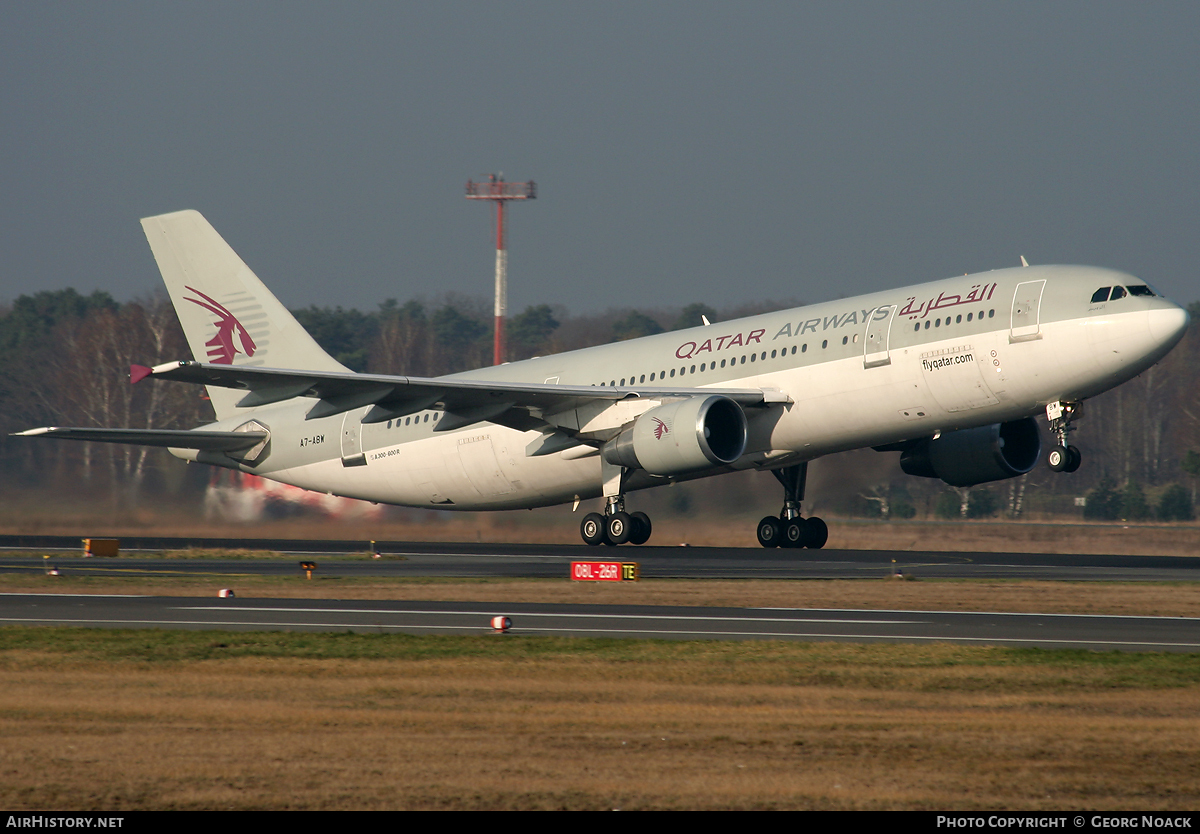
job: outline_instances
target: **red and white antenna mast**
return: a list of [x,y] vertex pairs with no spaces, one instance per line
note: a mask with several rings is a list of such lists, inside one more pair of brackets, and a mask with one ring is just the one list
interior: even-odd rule
[[496,204],[496,244],[494,332],[494,365],[500,365],[505,361],[506,347],[504,333],[504,320],[507,314],[507,254],[504,237],[504,209],[506,201],[535,199],[537,195],[536,183],[532,181],[511,183],[504,181],[502,175],[489,175],[487,181],[478,183],[468,180],[466,187],[466,199],[489,200]]

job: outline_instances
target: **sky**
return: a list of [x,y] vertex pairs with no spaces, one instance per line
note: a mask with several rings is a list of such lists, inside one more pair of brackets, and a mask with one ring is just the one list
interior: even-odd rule
[[508,212],[510,310],[547,302],[580,314],[608,309],[816,302],[1020,263],[1082,263],[1129,270],[1183,304],[1200,298],[1200,156],[1199,3],[1074,2],[729,2],[147,3],[7,3],[0,28],[0,301],[47,289],[107,290],[121,301],[150,294],[161,285],[138,218],[189,207],[201,211],[286,305],[373,308],[384,299],[435,298],[451,291],[490,300],[494,265],[493,213],[463,197],[465,181],[492,173],[538,182],[538,198]]

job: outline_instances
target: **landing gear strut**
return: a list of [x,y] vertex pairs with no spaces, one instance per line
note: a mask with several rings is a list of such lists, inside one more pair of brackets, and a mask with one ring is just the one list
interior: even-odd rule
[[624,498],[623,493],[606,497],[605,513],[588,513],[582,521],[580,529],[583,540],[589,546],[607,545],[612,546],[628,543],[638,545],[643,544],[650,538],[652,531],[651,521],[645,512],[626,513],[624,509]]
[[784,488],[784,503],[779,517],[767,516],[758,523],[757,534],[759,544],[766,548],[779,547],[821,549],[828,540],[828,528],[822,520],[816,517],[802,518],[800,508],[804,497],[807,473],[807,462],[771,471]]
[[1068,444],[1068,434],[1075,429],[1070,423],[1082,415],[1082,403],[1060,401],[1049,404],[1046,409],[1050,432],[1055,436],[1057,443],[1048,453],[1047,460],[1050,469],[1057,472],[1075,472],[1081,464],[1081,454],[1077,448]]

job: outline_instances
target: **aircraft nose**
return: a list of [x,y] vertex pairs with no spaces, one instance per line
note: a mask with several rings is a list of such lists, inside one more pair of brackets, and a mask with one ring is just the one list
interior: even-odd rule
[[1181,339],[1189,324],[1189,316],[1186,310],[1178,306],[1169,308],[1148,311],[1148,319],[1149,329],[1154,339],[1160,343],[1174,344]]

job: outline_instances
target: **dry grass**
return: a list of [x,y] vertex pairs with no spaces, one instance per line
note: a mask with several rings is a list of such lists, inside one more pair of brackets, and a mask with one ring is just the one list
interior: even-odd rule
[[[624,808],[1189,809],[1200,803],[1200,675],[1194,656],[1110,660],[1108,656],[935,646],[899,647],[784,644],[675,644],[499,638],[407,638],[414,647],[460,647],[468,656],[383,656],[376,659],[230,656],[191,660],[93,658],[94,652],[12,647],[0,652],[5,685],[0,692],[0,802],[11,809],[73,809]],[[209,656],[235,650],[239,635],[209,635]],[[395,638],[375,638],[377,646],[396,645]],[[511,646],[541,647],[524,654]]]
[[[0,506],[0,533],[96,536],[179,536],[217,538],[345,539],[367,541],[439,541],[579,544],[578,525],[584,510],[572,514],[565,508],[489,513],[412,513],[408,519],[346,520],[307,518],[256,521],[252,524],[202,520],[192,511],[165,511],[146,506],[118,513],[107,512],[90,503],[72,508],[59,502],[33,501],[20,495]],[[1194,556],[1200,554],[1200,523],[1083,523],[1031,521],[904,521],[891,523],[829,517],[829,547],[841,549],[955,552],[1016,552]],[[749,516],[672,516],[655,514],[653,544],[756,548],[753,525],[761,513]]]
[[[60,630],[0,628],[0,803],[11,809],[713,809],[762,808],[1188,810],[1200,801],[1200,655],[1109,654],[942,646],[611,641],[500,637],[468,638]],[[238,576],[236,560],[222,576],[111,579],[5,575],[2,590],[209,595],[231,584],[241,596],[861,608],[1031,611],[1200,616],[1200,586],[1142,583],[647,580],[636,584],[573,584],[566,580],[339,580]]]

